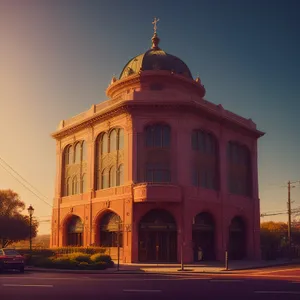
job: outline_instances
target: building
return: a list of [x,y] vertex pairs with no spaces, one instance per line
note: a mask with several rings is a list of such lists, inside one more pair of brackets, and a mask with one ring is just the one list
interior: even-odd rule
[[106,92],[109,99],[70,119],[62,121],[53,136],[56,140],[57,175],[52,224],[51,247],[72,246],[104,246],[115,255],[119,241],[121,259],[125,262],[175,262],[181,260],[181,252],[185,263],[201,260],[223,260],[227,248],[231,259],[260,259],[260,209],[258,192],[257,139],[265,134],[257,130],[254,123],[204,99],[205,89],[199,78],[194,79],[187,65],[180,59],[159,49],[159,39],[155,29],[151,49],[129,61],[123,69],[119,78],[113,78]]

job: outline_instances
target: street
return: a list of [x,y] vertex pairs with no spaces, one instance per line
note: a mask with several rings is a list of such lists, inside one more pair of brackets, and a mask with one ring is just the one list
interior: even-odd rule
[[5,273],[0,275],[0,294],[2,299],[20,299],[24,300],[31,299],[36,296],[40,297],[44,300],[65,300],[69,299],[78,300],[83,298],[96,299],[139,299],[143,298],[143,300],[152,299],[158,300],[163,299],[174,299],[199,298],[216,300],[229,297],[233,299],[241,296],[243,300],[258,299],[282,299],[287,300],[300,299],[300,268],[294,267],[260,269],[259,270],[239,272],[238,274],[207,274],[191,273],[171,275],[164,274],[82,274],[27,272],[25,274],[13,273]]

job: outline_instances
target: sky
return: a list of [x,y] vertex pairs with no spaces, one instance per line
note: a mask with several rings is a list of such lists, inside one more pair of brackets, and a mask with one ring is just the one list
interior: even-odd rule
[[[60,121],[74,116],[107,99],[105,91],[113,75],[118,76],[128,60],[150,48],[153,31],[152,19],[159,17],[158,34],[161,40],[160,45],[163,50],[180,58],[188,65],[194,77],[199,76],[207,91],[206,99],[247,118],[252,118],[259,129],[267,133],[259,141],[259,185],[262,213],[286,210],[287,190],[284,186],[288,180],[300,180],[300,117],[299,85],[300,79],[300,47],[299,34],[300,30],[299,1],[237,0],[158,0],[145,1],[141,0],[81,0],[35,0],[0,0],[0,189],[14,189],[28,207],[31,203],[35,209],[35,215],[40,221],[39,234],[50,233],[51,204],[53,200],[56,166],[55,155],[55,142],[49,135],[55,131]],[[37,190],[38,197],[22,185],[3,160]],[[293,207],[300,206],[300,185],[292,190]],[[262,221],[287,219],[286,215],[264,217]]]

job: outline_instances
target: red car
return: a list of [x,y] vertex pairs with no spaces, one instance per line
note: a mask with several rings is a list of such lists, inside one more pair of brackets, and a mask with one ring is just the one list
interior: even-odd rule
[[4,270],[18,270],[22,273],[24,273],[25,264],[24,259],[25,258],[16,251],[17,250],[4,248],[5,249],[0,249],[0,273]]

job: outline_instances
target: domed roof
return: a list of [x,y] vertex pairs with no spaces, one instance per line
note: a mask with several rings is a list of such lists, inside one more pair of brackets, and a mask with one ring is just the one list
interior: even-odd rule
[[153,44],[151,49],[142,54],[135,57],[128,62],[123,69],[120,75],[120,79],[126,78],[131,75],[137,74],[141,71],[145,71],[154,70],[156,71],[161,70],[173,72],[191,79],[193,79],[191,72],[187,66],[182,60],[177,57],[167,53],[158,47],[159,39],[155,33],[152,39]]

